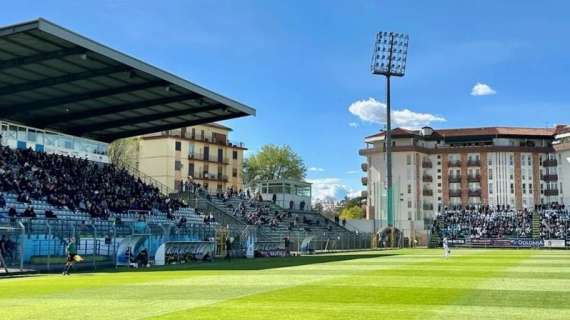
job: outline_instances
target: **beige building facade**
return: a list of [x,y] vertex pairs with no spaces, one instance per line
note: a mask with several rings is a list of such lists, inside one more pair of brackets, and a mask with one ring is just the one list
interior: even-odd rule
[[241,169],[245,147],[243,143],[232,142],[228,139],[231,128],[215,123],[188,127],[140,136],[138,143],[136,165],[138,170],[174,190],[180,190],[184,182],[190,179],[206,188],[212,193],[229,189],[230,187],[237,191],[243,188]]

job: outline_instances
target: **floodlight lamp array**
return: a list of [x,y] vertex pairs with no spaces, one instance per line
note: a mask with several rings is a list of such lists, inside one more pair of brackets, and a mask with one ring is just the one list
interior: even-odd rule
[[377,74],[389,76],[402,76],[405,74],[408,46],[409,38],[408,34],[391,32],[378,32],[374,48],[374,53],[372,61],[371,70],[373,74]]

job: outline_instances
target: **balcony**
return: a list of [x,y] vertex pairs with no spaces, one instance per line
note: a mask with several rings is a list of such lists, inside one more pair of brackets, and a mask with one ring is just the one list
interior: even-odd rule
[[452,197],[461,197],[461,190],[449,190],[449,196]]
[[368,163],[362,163],[361,166],[361,168],[363,172],[367,172],[368,170]]
[[192,176],[195,180],[213,181],[224,182],[228,182],[228,178],[226,175],[220,174],[211,174],[207,172],[205,172],[201,175],[198,173]]
[[229,141],[227,142],[227,146],[232,147],[238,148],[242,148],[244,149],[246,148],[244,143],[243,142]]
[[362,177],[361,180],[362,185],[367,186],[368,182],[368,177]]
[[481,195],[481,190],[479,189],[470,189],[468,192],[468,196],[471,197],[480,197]]
[[424,196],[433,196],[433,190],[429,189],[423,189],[422,194]]
[[557,196],[559,193],[558,189],[547,189],[545,190],[544,191],[544,195],[547,196]]
[[547,159],[542,162],[542,166],[545,167],[556,167],[557,165],[557,160],[555,159]]
[[205,156],[204,154],[198,153],[192,153],[188,155],[188,160],[192,160],[208,162],[221,164],[225,164],[225,165],[229,164],[229,160],[225,157],[221,159],[221,160],[216,157],[213,157],[213,155]]
[[422,176],[422,180],[423,182],[427,182],[429,183],[433,182],[433,177],[430,175],[424,175]]
[[453,161],[448,161],[448,167],[461,167],[461,161],[457,160],[451,160]]
[[424,211],[425,210],[433,210],[434,207],[433,204],[429,203],[424,203],[422,207]]
[[481,180],[481,176],[479,175],[469,175],[467,179],[469,183],[470,182],[480,182]]
[[188,133],[182,138],[184,138],[196,141],[201,142],[219,145],[222,146],[227,146],[232,147],[241,148],[245,149],[246,148],[244,143],[242,142],[231,141],[227,139],[219,139],[212,135],[205,135],[195,134],[193,135],[189,133]]
[[448,178],[449,183],[460,183],[461,181],[461,176],[459,175],[449,175]]
[[472,167],[480,167],[481,163],[479,159],[471,159],[467,161],[467,166]]
[[432,168],[433,166],[433,165],[431,161],[422,161],[422,168],[427,169]]
[[558,181],[558,175],[554,174],[547,174],[542,176],[542,180],[546,181],[547,182]]

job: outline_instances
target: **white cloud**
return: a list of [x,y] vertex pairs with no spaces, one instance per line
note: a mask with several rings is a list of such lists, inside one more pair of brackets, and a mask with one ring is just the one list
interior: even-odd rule
[[348,193],[347,196],[350,199],[358,197],[360,197],[362,193],[360,190],[353,190],[353,191]]
[[311,167],[307,170],[309,171],[316,172],[321,172],[326,171],[322,168],[318,167]]
[[495,95],[496,91],[488,85],[483,83],[477,82],[472,89],[471,94],[473,96],[480,96]]
[[[364,121],[373,123],[382,124],[386,123],[386,104],[379,101],[373,98],[369,98],[368,100],[359,100],[352,103],[349,107],[349,111]],[[443,122],[447,120],[442,117],[427,113],[418,113],[405,108],[400,110],[392,110],[392,121],[394,126],[411,129],[418,128],[429,125],[433,122]]]
[[353,128],[357,128],[358,127],[358,123],[354,122],[350,122],[348,125]]
[[350,170],[345,172],[347,174],[356,174],[360,172],[356,170]]
[[341,179],[332,177],[333,178],[311,179],[307,179],[307,182],[312,183],[312,202],[325,201],[338,201],[343,199],[347,196],[359,195],[360,191],[352,189],[352,188],[344,184]]

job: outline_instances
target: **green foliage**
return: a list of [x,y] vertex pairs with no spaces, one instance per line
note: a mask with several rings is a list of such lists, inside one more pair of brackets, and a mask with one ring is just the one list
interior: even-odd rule
[[277,180],[281,179],[302,180],[305,178],[307,169],[301,157],[287,145],[279,146],[270,144],[264,145],[258,153],[246,159],[243,165],[243,172],[244,182],[248,184],[254,181],[261,180]]
[[343,208],[347,208],[355,206],[360,206],[361,203],[363,199],[362,197],[356,197],[354,198],[350,198],[352,199],[345,198],[341,203],[343,207]]
[[313,210],[317,211],[321,213],[322,213],[324,209],[322,203],[318,202],[313,206]]
[[348,220],[353,219],[359,219],[363,218],[364,214],[364,213],[361,207],[357,205],[355,205],[348,207],[344,207],[341,211],[339,218]]
[[138,137],[134,137],[132,138],[118,139],[109,144],[108,151],[108,155],[110,160],[112,164],[118,167],[135,167],[139,143],[140,141]]

